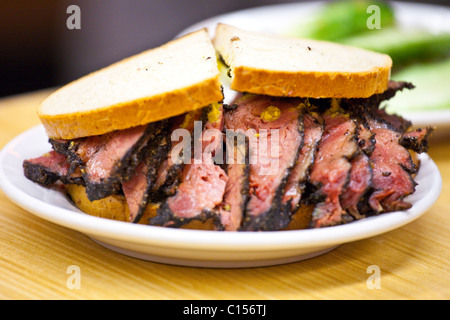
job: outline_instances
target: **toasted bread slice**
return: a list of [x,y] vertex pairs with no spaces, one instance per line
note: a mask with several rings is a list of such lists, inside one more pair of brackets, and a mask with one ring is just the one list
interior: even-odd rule
[[174,116],[221,101],[223,97],[220,76],[216,61],[215,51],[206,28],[171,41],[157,48],[148,50],[87,75],[57,90],[42,102],[38,108],[38,115],[50,138],[59,139],[71,139],[102,134],[160,120]]
[[391,58],[387,55],[357,48],[324,41],[286,37],[243,30],[226,24],[217,24],[214,42],[215,48],[225,62],[231,69],[231,89],[236,91],[277,96],[323,98],[365,98],[377,93],[385,92],[388,84],[392,62]]

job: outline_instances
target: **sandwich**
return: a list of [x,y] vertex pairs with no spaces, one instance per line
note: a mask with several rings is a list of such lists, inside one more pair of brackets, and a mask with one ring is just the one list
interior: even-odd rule
[[[387,55],[328,42],[286,37],[243,30],[230,25],[218,24],[212,40],[206,29],[199,30],[85,76],[57,90],[39,105],[38,114],[49,137],[51,151],[41,156],[23,161],[24,173],[31,181],[66,192],[69,198],[83,212],[105,218],[156,226],[224,231],[271,231],[329,227],[362,219],[366,217],[411,208],[406,198],[416,190],[414,178],[421,165],[416,154],[427,151],[432,128],[415,129],[408,120],[385,111],[383,103],[402,90],[415,88],[411,83],[389,81],[392,59]],[[224,97],[224,92],[231,92],[233,97]]]

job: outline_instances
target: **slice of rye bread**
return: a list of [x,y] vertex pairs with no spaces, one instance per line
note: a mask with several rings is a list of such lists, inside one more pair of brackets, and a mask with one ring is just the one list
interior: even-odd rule
[[159,47],[145,51],[87,75],[58,89],[43,101],[38,107],[37,113],[49,137],[55,139],[71,139],[102,134],[148,123],[171,117],[224,100],[214,47],[206,29],[202,29],[171,41]]
[[231,81],[231,89],[237,91],[276,96],[323,98],[365,98],[385,91],[389,81],[392,59],[387,55],[357,48],[324,41],[294,38],[243,30],[227,24],[218,24],[215,32],[214,45],[224,62],[230,67]]

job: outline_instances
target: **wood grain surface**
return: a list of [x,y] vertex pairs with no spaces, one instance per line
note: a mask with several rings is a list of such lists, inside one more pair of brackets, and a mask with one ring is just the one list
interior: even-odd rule
[[[443,179],[442,193],[432,208],[417,220],[401,228],[372,238],[345,244],[326,254],[309,260],[277,266],[241,269],[212,269],[174,266],[139,260],[110,251],[99,245],[83,234],[48,222],[21,209],[14,204],[0,191],[0,299],[7,299],[335,299],[450,299],[450,134],[432,139],[429,153],[439,168]],[[38,103],[49,94],[50,90],[45,90],[7,98],[0,100],[0,148],[17,135],[39,123],[35,110]],[[368,278],[373,275],[367,268],[373,265],[378,266],[380,273],[379,288],[371,288]],[[79,267],[79,287],[73,286],[70,266]]]

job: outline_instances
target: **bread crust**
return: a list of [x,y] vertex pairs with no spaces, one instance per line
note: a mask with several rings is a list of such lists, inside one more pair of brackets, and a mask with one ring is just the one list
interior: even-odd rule
[[207,106],[210,104],[223,100],[223,95],[221,89],[221,84],[219,76],[207,80],[203,82],[183,89],[170,92],[159,95],[114,105],[99,109],[92,110],[88,112],[80,112],[55,115],[49,115],[38,112],[38,115],[50,139],[72,139],[103,134],[165,119]]
[[296,230],[307,229],[310,223],[312,217],[312,213],[314,209],[314,205],[311,205],[301,204],[297,211],[292,215],[291,220],[289,224],[285,229],[286,230]]
[[85,213],[94,216],[113,220],[126,222],[129,221],[129,211],[124,197],[120,195],[113,195],[99,200],[91,201],[88,198],[86,194],[86,190],[84,186],[72,184],[65,185],[65,189],[75,206]]
[[369,72],[348,73],[318,72],[281,72],[262,70],[240,66],[233,70],[233,78],[231,84],[231,89],[242,92],[246,92],[273,96],[294,97],[327,98],[365,98],[384,92],[387,88],[390,76],[390,67],[381,68],[377,68]]

